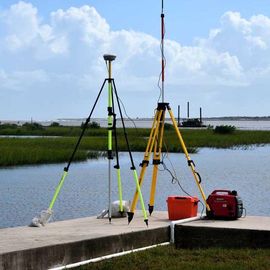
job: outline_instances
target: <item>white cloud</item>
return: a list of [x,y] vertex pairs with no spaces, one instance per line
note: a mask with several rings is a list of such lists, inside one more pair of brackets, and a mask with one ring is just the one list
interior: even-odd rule
[[[156,86],[160,69],[160,43],[158,39],[147,34],[130,30],[124,30],[112,31],[109,25],[94,8],[86,5],[78,8],[72,7],[66,10],[61,9],[51,13],[49,18],[46,22],[39,16],[38,11],[32,4],[21,1],[0,13],[0,53],[1,63],[0,78],[2,97],[4,92],[12,96],[16,103],[16,95],[13,91],[24,92],[29,99],[29,110],[31,110],[31,102],[35,103],[36,93],[47,92],[43,97],[48,98],[48,104],[52,98],[56,98],[55,107],[51,106],[49,111],[33,112],[43,118],[52,117],[58,117],[58,103],[63,102],[74,105],[75,111],[63,110],[61,116],[84,116],[85,111],[82,107],[97,94],[98,89],[106,75],[106,69],[102,57],[103,53],[114,53],[118,56],[114,64],[114,72],[117,83],[123,91],[124,97],[131,107],[136,107],[133,103],[138,102],[142,95],[149,98],[149,104],[145,98],[144,100],[151,109],[159,93]],[[167,63],[166,70],[166,84],[171,92],[177,95],[174,100],[194,98],[201,102],[209,102],[209,96],[218,99],[220,90],[229,92],[233,90],[250,89],[260,80],[269,83],[270,57],[270,18],[262,15],[253,16],[249,19],[243,18],[240,13],[228,11],[220,18],[220,28],[209,30],[208,38],[201,38],[196,40],[193,46],[184,46],[175,41],[166,40],[165,51]],[[176,93],[175,89],[183,87],[190,89],[200,97],[194,97],[189,93]],[[152,108],[151,112],[146,110],[140,112],[142,116],[152,115]],[[128,98],[138,92],[136,101]],[[77,106],[73,103],[75,97],[78,101]],[[7,111],[6,115],[10,114],[12,118],[13,112]]]
[[270,50],[270,18],[260,15],[253,16],[249,19],[242,18],[239,12],[229,12],[224,13],[221,19],[221,28],[211,32],[207,39],[200,39],[198,42],[199,46],[210,48],[218,52],[226,52],[237,57],[245,71],[255,68],[262,67],[267,68],[270,64],[270,58],[268,57]]
[[9,10],[4,12],[1,17],[1,22],[2,20],[4,30],[6,34],[3,38],[5,42],[4,42],[6,50],[16,50],[21,49],[28,46],[31,46],[32,41],[37,37],[39,30],[39,20],[37,14],[37,9],[30,4],[21,1],[16,4],[11,6]]

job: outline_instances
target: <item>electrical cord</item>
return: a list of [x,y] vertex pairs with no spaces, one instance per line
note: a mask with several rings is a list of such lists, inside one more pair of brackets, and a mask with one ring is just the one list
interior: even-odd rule
[[[164,140],[164,144],[166,151],[167,152],[162,154],[162,158],[161,163],[163,167],[163,170],[160,171],[167,171],[171,176],[172,177],[171,182],[173,184],[177,184],[184,194],[185,193],[187,196],[194,197],[188,193],[182,186],[179,179],[178,178],[176,174],[176,172],[171,160],[169,157],[169,153],[168,148],[165,141]],[[202,205],[202,209],[200,215],[201,219],[202,218],[205,208],[205,207],[204,203],[200,200],[197,202],[200,203]],[[169,169],[164,161],[165,158],[167,158],[173,171],[173,172]]]
[[[165,142],[164,140],[164,144],[166,151],[167,152],[162,154],[162,158],[161,163],[163,167],[163,171],[168,171],[172,178],[171,181],[172,184],[177,184],[179,186],[183,193],[184,193],[188,196],[192,197],[182,186],[179,179],[178,178],[176,174],[176,171],[173,165],[171,159],[170,161],[169,155],[168,148]],[[168,160],[173,171],[173,172],[169,169],[168,168],[164,160],[165,160],[166,157]]]
[[135,121],[127,114],[125,106],[122,100],[119,98],[119,100],[121,104],[124,111],[124,113],[128,120],[131,121],[136,130],[137,134],[138,132],[138,131]]
[[159,89],[160,93],[159,92],[159,96],[157,100],[157,104],[159,102],[162,94],[162,90],[160,86],[160,83],[162,72],[160,72],[158,81],[157,85]]
[[[246,208],[242,207],[243,211],[242,216],[240,217],[245,218],[247,213],[246,212]],[[243,215],[243,213],[244,213],[244,214]]]
[[203,212],[204,214],[205,207],[204,203],[200,200],[198,202],[202,205],[202,209],[200,214],[200,218],[204,217],[203,216]]
[[[163,70],[165,70],[167,62],[164,52],[164,50],[162,50],[162,39],[160,42],[160,49],[163,62],[164,60],[164,65]],[[160,85],[161,78],[162,74],[162,69],[161,72],[160,72],[158,81],[157,85],[160,91],[160,92],[159,96],[157,100],[157,104],[159,102],[162,94],[162,89]],[[166,32],[165,23],[163,20],[164,34],[164,38],[165,36]],[[164,41],[164,40],[163,38],[163,43]]]

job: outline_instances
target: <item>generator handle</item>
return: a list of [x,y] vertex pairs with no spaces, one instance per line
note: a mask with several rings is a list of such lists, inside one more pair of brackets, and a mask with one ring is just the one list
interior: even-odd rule
[[229,190],[214,190],[212,193],[212,194],[223,193],[231,194],[231,191]]

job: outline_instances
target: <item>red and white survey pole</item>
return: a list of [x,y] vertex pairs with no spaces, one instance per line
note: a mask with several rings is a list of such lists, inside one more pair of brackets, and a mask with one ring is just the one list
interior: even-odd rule
[[161,17],[161,69],[161,77],[162,81],[161,90],[162,102],[164,102],[164,89],[165,71],[165,65],[164,48],[164,43],[165,31],[164,18],[165,16],[163,11],[164,7],[164,5],[163,0],[162,0]]

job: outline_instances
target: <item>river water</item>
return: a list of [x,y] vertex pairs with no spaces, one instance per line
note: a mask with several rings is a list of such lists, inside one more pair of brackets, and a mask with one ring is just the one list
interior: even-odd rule
[[[242,198],[248,215],[259,215],[270,216],[270,206],[269,202],[270,188],[270,145],[259,147],[253,147],[246,149],[225,150],[204,148],[200,149],[198,153],[191,156],[195,163],[198,171],[202,177],[202,185],[207,195],[215,189],[236,189]],[[42,210],[47,208],[52,197],[56,186],[60,179],[65,163],[55,165],[27,166],[0,169],[0,228],[17,226],[28,225],[33,217]],[[72,164],[65,183],[54,208],[54,220],[61,220],[96,215],[107,207],[108,185],[108,176],[107,172],[108,164],[106,159],[91,160]],[[174,154],[163,160],[167,167],[172,170],[172,163],[182,187],[189,193],[193,195],[200,195],[183,154]],[[166,171],[160,171],[157,185],[155,209],[166,210],[166,200],[169,195],[184,195],[177,184],[172,184],[170,174]],[[123,197],[127,200],[132,199],[135,187],[129,160],[127,153],[121,153],[120,158],[123,186]],[[142,190],[146,206],[148,203],[152,166],[149,165]],[[113,185],[112,196],[113,200],[117,200],[117,183],[115,170],[113,173]],[[133,153],[134,159],[139,174],[139,164],[143,157],[143,153]]]

